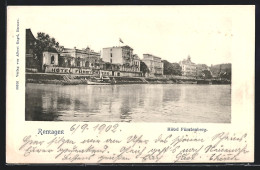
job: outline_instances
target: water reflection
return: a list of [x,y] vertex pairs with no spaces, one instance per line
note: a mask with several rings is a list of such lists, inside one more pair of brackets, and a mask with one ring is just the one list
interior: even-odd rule
[[84,85],[70,86],[52,85],[30,84],[26,84],[26,120],[49,121],[69,121],[112,122],[164,122],[219,122],[226,123],[230,122],[231,116],[231,97],[229,85],[200,85],[166,84],[150,85],[146,84],[126,85],[120,85],[92,86]]

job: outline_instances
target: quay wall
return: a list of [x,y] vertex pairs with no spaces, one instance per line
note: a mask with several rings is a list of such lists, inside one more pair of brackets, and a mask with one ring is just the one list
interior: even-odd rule
[[26,73],[26,82],[29,83],[33,83],[54,84],[87,84],[87,80],[90,81],[96,81],[108,83],[113,84],[231,84],[231,82],[220,80],[210,80],[188,79],[180,76],[177,78],[170,78],[158,77],[154,78],[140,77],[126,77],[110,76],[106,79],[101,79],[97,76],[90,75],[70,74],[63,74],[43,73]]

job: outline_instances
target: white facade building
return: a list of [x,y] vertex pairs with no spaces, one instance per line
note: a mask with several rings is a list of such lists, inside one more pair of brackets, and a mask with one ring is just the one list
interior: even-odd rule
[[185,76],[192,76],[192,77],[196,76],[196,64],[192,62],[191,63],[191,58],[189,55],[187,59],[185,59],[179,63],[182,69],[182,75]]
[[49,52],[45,51],[46,52],[43,52],[42,64],[43,70],[45,66],[58,66],[58,53],[53,52]]
[[149,69],[149,76],[159,76],[163,75],[163,63],[160,57],[155,56],[151,54],[143,54],[143,59],[142,61],[146,64]]
[[103,48],[102,56],[102,60],[107,63],[113,64],[119,66],[120,74],[118,75],[123,76],[128,76],[132,77],[139,76],[141,75],[140,68],[140,59],[137,55],[133,54],[133,50],[131,47],[127,46],[120,46],[116,47],[113,47]]

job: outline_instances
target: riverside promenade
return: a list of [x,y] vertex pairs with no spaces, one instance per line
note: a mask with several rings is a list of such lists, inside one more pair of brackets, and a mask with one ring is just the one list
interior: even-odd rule
[[87,75],[65,74],[42,73],[41,73],[26,73],[26,83],[30,83],[51,84],[74,85],[82,84],[95,85],[100,85],[121,84],[231,84],[231,82],[227,80],[213,79],[198,79],[194,77],[177,76],[163,77],[116,77],[112,76],[104,77],[100,78],[99,76]]

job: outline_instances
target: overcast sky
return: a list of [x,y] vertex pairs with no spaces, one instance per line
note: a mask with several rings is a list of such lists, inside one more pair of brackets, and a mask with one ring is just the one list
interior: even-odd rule
[[21,9],[24,16],[20,19],[20,23],[26,28],[31,28],[33,34],[36,36],[38,32],[44,32],[55,38],[59,43],[65,47],[70,48],[76,47],[80,49],[85,48],[88,46],[95,51],[100,52],[104,47],[119,46],[119,37],[123,40],[125,45],[129,45],[134,49],[134,53],[138,54],[141,59],[144,53],[149,53],[171,62],[178,62],[186,58],[189,54],[192,61],[198,64],[200,63],[211,64],[230,63],[232,56],[232,44],[234,32],[238,32],[237,23],[234,18],[237,14],[239,10],[235,10],[231,7],[223,6],[138,6],[82,6],[80,7],[25,7]]

